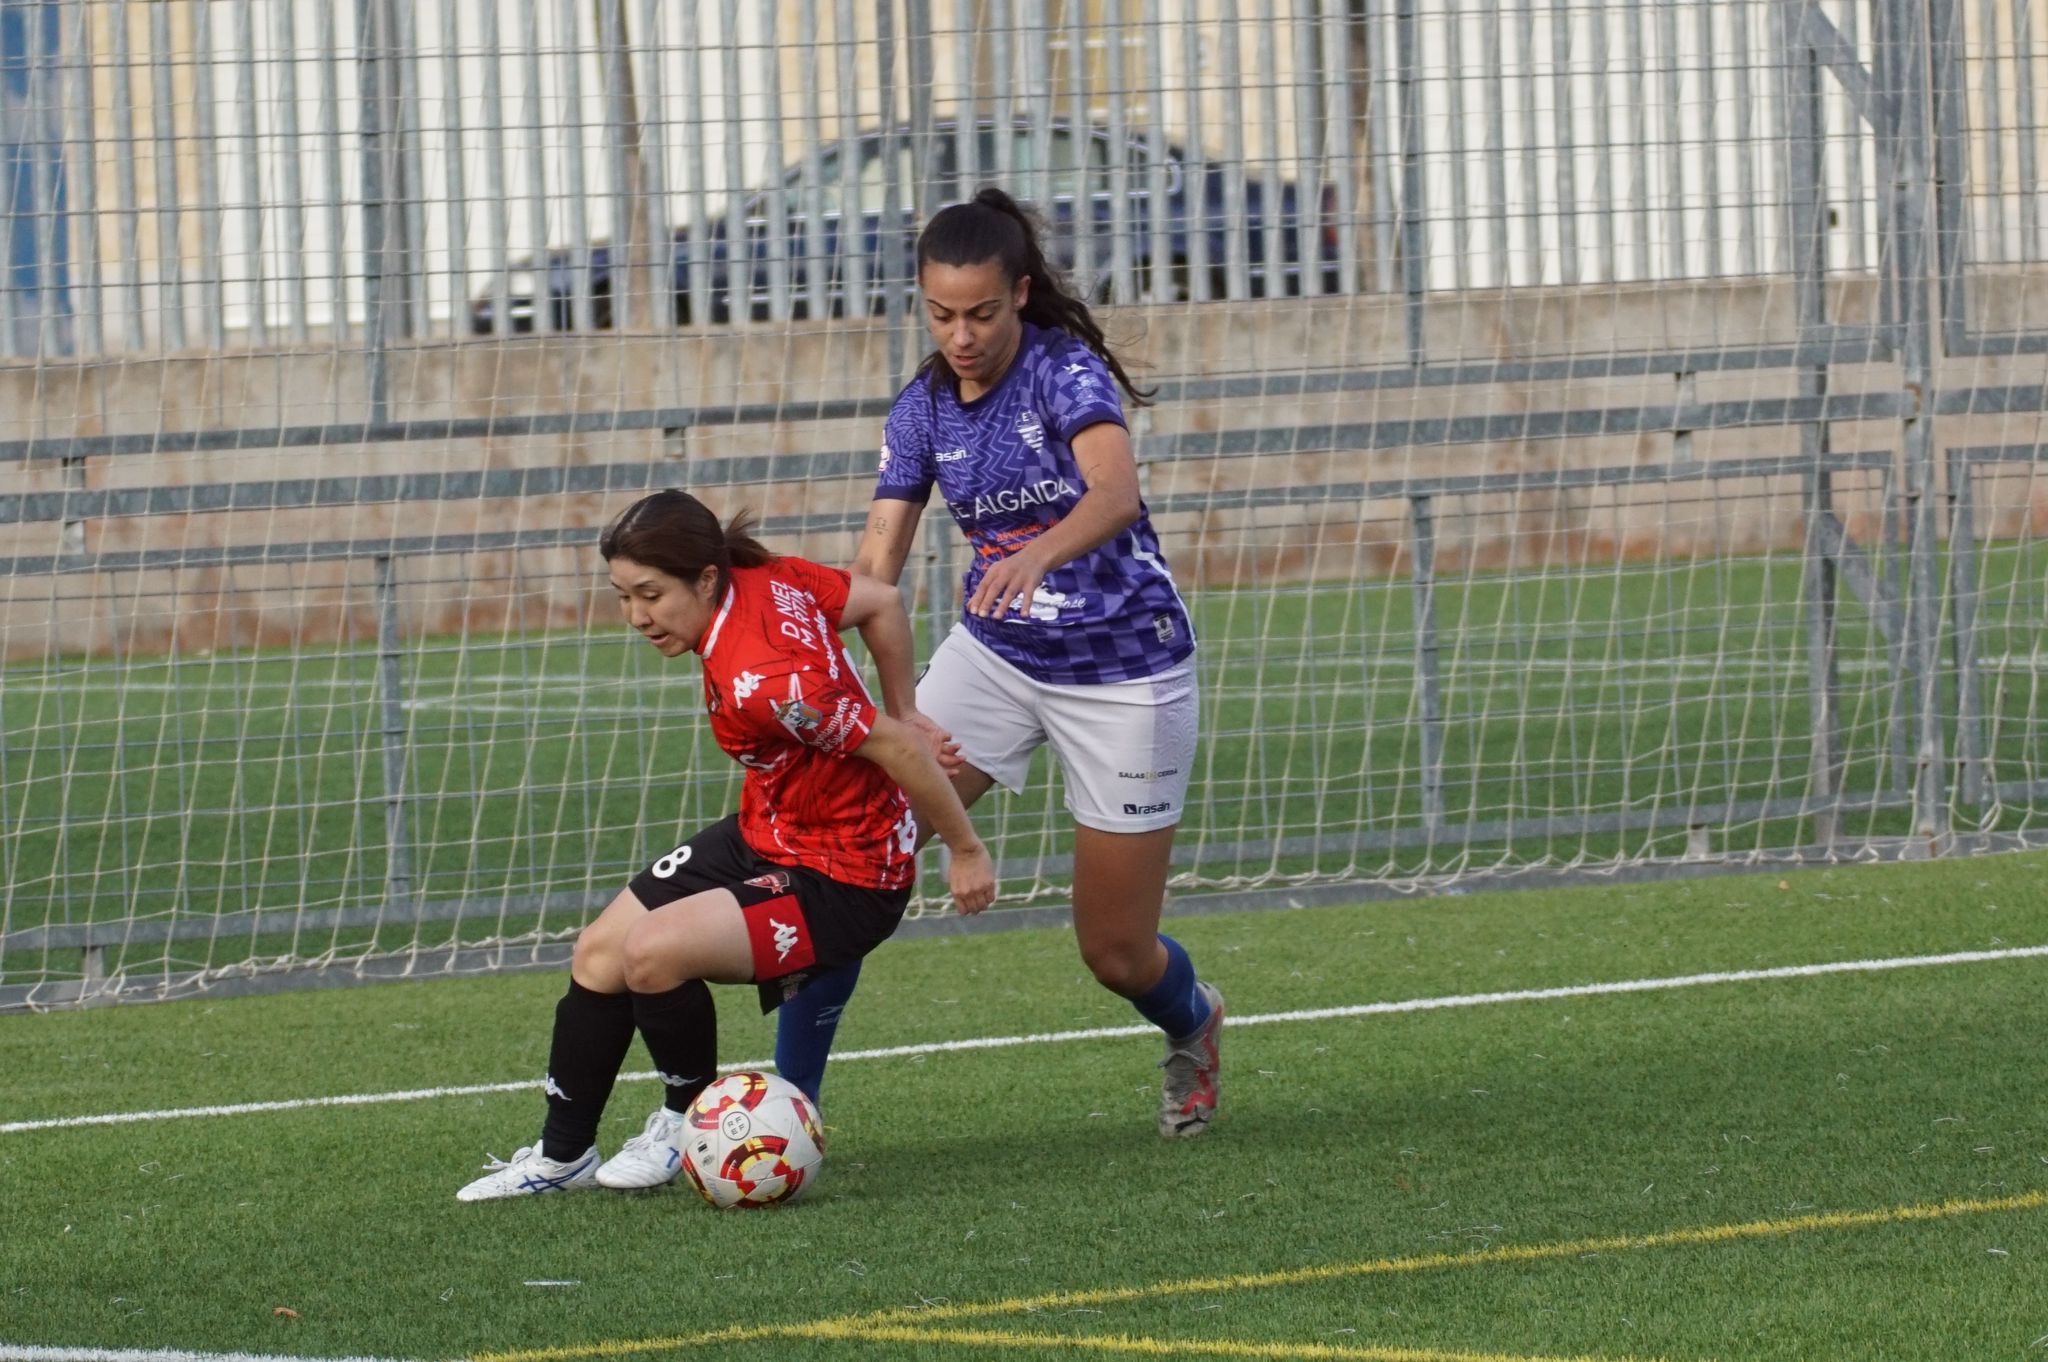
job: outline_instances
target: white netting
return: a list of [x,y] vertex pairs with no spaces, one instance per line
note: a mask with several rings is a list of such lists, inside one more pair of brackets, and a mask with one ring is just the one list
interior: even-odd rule
[[[1353,0],[794,0],[678,6],[656,0],[63,3],[0,3],[0,128],[12,157],[0,448],[0,1005],[288,979],[510,967],[557,948],[648,854],[732,805],[737,771],[709,743],[691,666],[662,666],[613,620],[591,544],[605,518],[646,488],[687,485],[720,509],[757,508],[778,548],[843,563],[865,512],[886,401],[923,351],[906,245],[932,209],[992,180],[1035,202],[1157,405],[1133,418],[1152,517],[1198,617],[1205,734],[1175,867],[1180,892],[1465,881],[1562,866],[1643,873],[1674,863],[1977,845],[2036,832],[2043,563],[2034,548],[2043,374],[2039,78],[2048,56],[2025,11],[1939,0],[1587,3]],[[1012,903],[1061,903],[1071,836],[1056,776],[1043,760],[1028,794],[983,805]],[[949,523],[931,525],[904,579],[921,623],[943,628],[965,552]]]

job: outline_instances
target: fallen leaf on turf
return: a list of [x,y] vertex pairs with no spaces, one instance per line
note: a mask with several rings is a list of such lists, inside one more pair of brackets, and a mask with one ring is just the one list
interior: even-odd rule
[[298,1312],[288,1307],[278,1306],[273,1309],[273,1316],[294,1319],[300,1318]]

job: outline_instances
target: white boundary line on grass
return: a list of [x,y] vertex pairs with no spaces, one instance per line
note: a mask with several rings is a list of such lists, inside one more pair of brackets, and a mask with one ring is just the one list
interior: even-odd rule
[[369,1357],[318,1357],[291,1355],[254,1354],[242,1352],[215,1353],[174,1349],[123,1349],[84,1347],[17,1345],[0,1342],[0,1362],[400,1362],[396,1359]]
[[[2048,944],[2025,947],[1762,968],[1486,993],[1451,995],[1230,1017],[1231,1027],[1324,1020],[1677,989],[1700,986],[1982,963],[2048,957]],[[507,1082],[57,1118],[0,1123],[0,1134],[202,1117],[218,1117],[340,1106],[370,1105],[539,1089],[540,1080]],[[931,1042],[841,1052],[832,1056],[835,1062],[884,1059],[1155,1034],[1149,1023],[1121,1026]],[[721,1066],[721,1072],[773,1068],[770,1060],[750,1060]],[[621,1075],[620,1082],[656,1081],[657,1073],[646,1071]],[[14,1358],[0,1345],[0,1362]]]

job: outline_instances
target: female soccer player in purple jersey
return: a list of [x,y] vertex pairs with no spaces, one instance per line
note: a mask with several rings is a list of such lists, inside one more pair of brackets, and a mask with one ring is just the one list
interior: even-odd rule
[[[1048,743],[1061,764],[1075,827],[1073,921],[1083,959],[1100,983],[1129,1000],[1167,1036],[1159,1128],[1164,1136],[1200,1135],[1217,1112],[1222,996],[1197,975],[1180,943],[1158,932],[1172,843],[1188,788],[1198,726],[1192,627],[1145,511],[1118,389],[1144,403],[1083,300],[1067,292],[1046,260],[1034,222],[1004,191],[984,187],[972,201],[939,211],[919,238],[917,260],[927,325],[936,346],[887,417],[877,488],[854,571],[897,583],[934,484],[975,553],[963,582],[964,615],[934,654],[916,692],[921,717],[959,743],[954,785],[969,806],[995,784],[1020,791],[1033,750]],[[782,1010],[776,1062],[784,1074],[816,1098],[838,1016],[858,977],[858,962],[815,982]]]

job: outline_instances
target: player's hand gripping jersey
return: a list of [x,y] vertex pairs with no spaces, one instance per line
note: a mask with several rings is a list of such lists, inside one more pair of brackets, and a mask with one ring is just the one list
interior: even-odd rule
[[836,631],[850,589],[848,573],[786,556],[765,567],[732,569],[730,587],[700,645],[708,714],[718,746],[746,768],[739,814],[740,835],[765,860],[806,867],[846,884],[883,889],[903,888],[914,881],[915,824],[907,797],[888,775],[868,761],[847,761],[870,734],[877,711]]
[[[974,550],[975,560],[963,578],[963,601],[972,597],[988,564],[1016,552],[1068,515],[1087,490],[1070,445],[1078,433],[1103,421],[1125,424],[1114,378],[1096,355],[1077,339],[1026,322],[1016,358],[995,388],[964,404],[949,385],[920,376],[898,396],[886,424],[876,497],[925,504],[934,482]],[[1047,574],[1033,600],[999,620],[964,615],[966,630],[1029,676],[1051,684],[1095,684],[1157,675],[1189,656],[1195,644],[1187,614],[1161,556],[1156,536],[1142,507],[1139,519],[1115,538]]]

